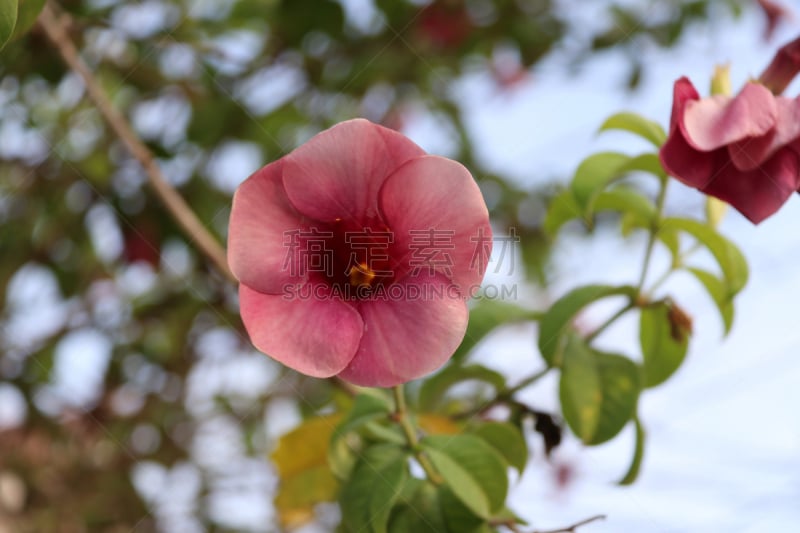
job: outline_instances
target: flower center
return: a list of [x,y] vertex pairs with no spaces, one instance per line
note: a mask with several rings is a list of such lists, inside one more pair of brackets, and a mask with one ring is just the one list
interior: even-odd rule
[[377,275],[375,271],[371,269],[367,263],[363,262],[355,266],[351,267],[348,274],[350,285],[354,287],[362,287],[369,288]]

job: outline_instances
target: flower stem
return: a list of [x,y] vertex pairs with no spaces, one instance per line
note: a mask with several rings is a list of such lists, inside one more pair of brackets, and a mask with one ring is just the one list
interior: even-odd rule
[[551,367],[546,367],[538,372],[529,376],[521,381],[516,385],[508,388],[499,395],[505,398],[510,398],[516,393],[534,383],[546,375],[551,369]]
[[433,484],[438,485],[443,482],[442,478],[428,458],[420,448],[419,441],[416,430],[410,420],[406,403],[403,385],[396,385],[393,389],[395,408],[394,418],[400,426],[405,436],[409,446],[418,462],[425,472],[428,478]]
[[625,314],[636,306],[634,302],[629,302],[625,307],[621,308],[618,312],[613,315],[605,322],[585,338],[585,342],[588,344],[596,338],[615,322]]
[[[669,178],[662,179],[656,202],[656,213],[654,223],[649,229],[649,234],[641,273],[637,285],[636,294],[628,304],[613,315],[605,322],[585,338],[586,343],[590,343],[615,322],[629,311],[645,303],[648,297],[643,292],[650,266],[655,245],[662,220]],[[671,267],[667,274],[662,278],[666,278],[672,272],[673,268]],[[663,283],[664,279],[659,279],[658,284]],[[648,294],[652,293],[652,289]]]
[[658,195],[656,201],[656,215],[653,225],[650,229],[643,265],[639,281],[637,285],[637,293],[641,294],[647,277],[657,237],[662,220],[667,190],[669,179],[667,178],[662,180]]
[[200,221],[192,209],[175,189],[169,184],[151,152],[138,137],[129,123],[115,107],[100,83],[79,55],[77,49],[68,34],[67,29],[71,24],[69,14],[56,12],[57,7],[52,3],[46,3],[39,17],[39,24],[64,61],[83,81],[89,96],[111,129],[143,168],[155,193],[173,217],[200,250],[228,280],[238,283],[227,264],[225,250]]
[[702,246],[698,243],[696,243],[680,254],[677,259],[653,284],[647,291],[647,295],[645,299],[650,299],[657,289],[661,287],[675,271],[677,271],[686,259],[702,248]]

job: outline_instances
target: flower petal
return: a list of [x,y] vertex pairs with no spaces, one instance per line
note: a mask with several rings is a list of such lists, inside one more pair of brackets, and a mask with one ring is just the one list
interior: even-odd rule
[[356,119],[344,122],[320,133],[285,157],[284,185],[291,202],[299,212],[319,221],[331,222],[338,218],[349,220],[362,224],[377,216],[377,204],[378,192],[387,177],[398,167],[410,159],[425,154],[423,150],[403,135],[363,119]]
[[492,246],[492,236],[488,212],[480,190],[468,170],[458,163],[439,156],[423,156],[410,161],[398,169],[386,182],[380,193],[380,206],[386,222],[394,235],[397,257],[402,258],[398,269],[408,271],[433,271],[443,273],[455,283],[464,295],[470,295],[482,281]]
[[[387,289],[387,299],[375,299],[362,302],[359,309],[364,321],[364,332],[358,352],[347,367],[339,376],[346,381],[363,386],[389,387],[427,375],[442,366],[452,355],[463,339],[468,321],[468,311],[466,303],[457,290],[444,276],[437,274],[432,276],[427,274],[416,277],[408,277]],[[418,291],[419,297],[413,297],[413,291]]]
[[775,127],[777,119],[777,105],[771,92],[762,85],[755,83],[748,83],[736,97],[716,96],[687,103],[681,125],[685,136],[690,145],[702,151],[710,151],[729,144],[749,138],[766,135]]
[[[351,361],[358,348],[364,328],[362,319],[354,307],[328,294],[289,292],[283,295],[269,295],[260,293],[243,284],[239,286],[240,312],[246,329],[255,347],[281,363],[304,374],[315,377],[330,377],[342,371]],[[327,289],[322,285],[305,284],[304,288],[312,289],[316,287]]]
[[775,127],[770,134],[760,137],[748,139],[734,143],[729,146],[730,157],[738,169],[747,171],[752,170],[760,165],[780,149],[800,138],[800,99],[793,99],[776,97],[777,111],[777,121]]
[[685,76],[676,80],[673,89],[673,103],[670,124],[670,130],[674,130],[679,127],[687,103],[691,101],[699,100],[699,94],[689,79]]
[[241,184],[234,195],[229,226],[227,257],[231,270],[240,282],[264,293],[279,294],[285,284],[300,281],[288,262],[290,250],[286,240],[287,235],[304,227],[303,217],[293,209],[286,196],[281,180],[283,161],[278,160],[262,168]]
[[742,172],[729,163],[722,164],[712,180],[702,189],[704,193],[714,196],[729,203],[752,222],[757,224],[777,211],[800,185],[800,160],[793,150],[786,148],[777,153],[762,166],[748,172]]
[[772,61],[759,78],[759,81],[775,94],[781,94],[800,71],[800,37],[783,46],[777,51]]
[[659,157],[663,167],[666,172],[685,184],[698,189],[702,189],[711,180],[714,167],[713,163],[715,158],[712,153],[700,152],[689,145],[679,129],[674,129],[669,137],[659,151]]

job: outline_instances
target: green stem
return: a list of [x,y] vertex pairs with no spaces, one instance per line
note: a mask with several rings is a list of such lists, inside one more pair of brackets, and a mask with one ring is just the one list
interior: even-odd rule
[[547,367],[521,381],[516,385],[507,389],[497,396],[499,397],[506,398],[510,398],[516,393],[534,383],[546,375],[552,368]]
[[615,322],[621,317],[636,306],[634,302],[630,302],[611,317],[594,331],[585,338],[585,342],[588,344],[596,338]]
[[637,285],[637,293],[641,294],[648,274],[653,252],[662,220],[669,178],[662,181],[656,201],[656,214],[653,226],[651,227],[645,254],[643,266],[639,281]]
[[394,418],[400,426],[415,457],[425,472],[429,480],[436,485],[440,485],[443,481],[440,475],[435,469],[433,465],[428,458],[420,448],[419,441],[416,430],[410,420],[406,403],[403,385],[398,385],[393,388],[395,407]]
[[698,243],[696,243],[680,254],[677,259],[670,267],[670,268],[661,275],[646,292],[647,298],[648,299],[653,295],[658,288],[666,282],[670,275],[679,269],[686,259],[702,248],[702,246]]
[[[651,226],[647,244],[641,273],[637,286],[636,295],[632,301],[622,308],[594,331],[585,338],[586,342],[590,343],[626,313],[640,305],[648,298],[643,294],[643,290],[649,270],[655,245],[662,220],[669,180],[664,178],[661,183],[656,202],[656,213],[653,225]],[[657,285],[662,283],[673,269],[672,266],[669,271],[657,283]],[[652,290],[647,293],[649,296]]]

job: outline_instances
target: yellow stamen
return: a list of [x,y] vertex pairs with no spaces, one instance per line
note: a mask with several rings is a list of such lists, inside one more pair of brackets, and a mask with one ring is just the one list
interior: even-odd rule
[[376,276],[376,273],[365,263],[361,263],[352,267],[351,266],[349,273],[348,272],[350,284],[355,287],[369,287]]

